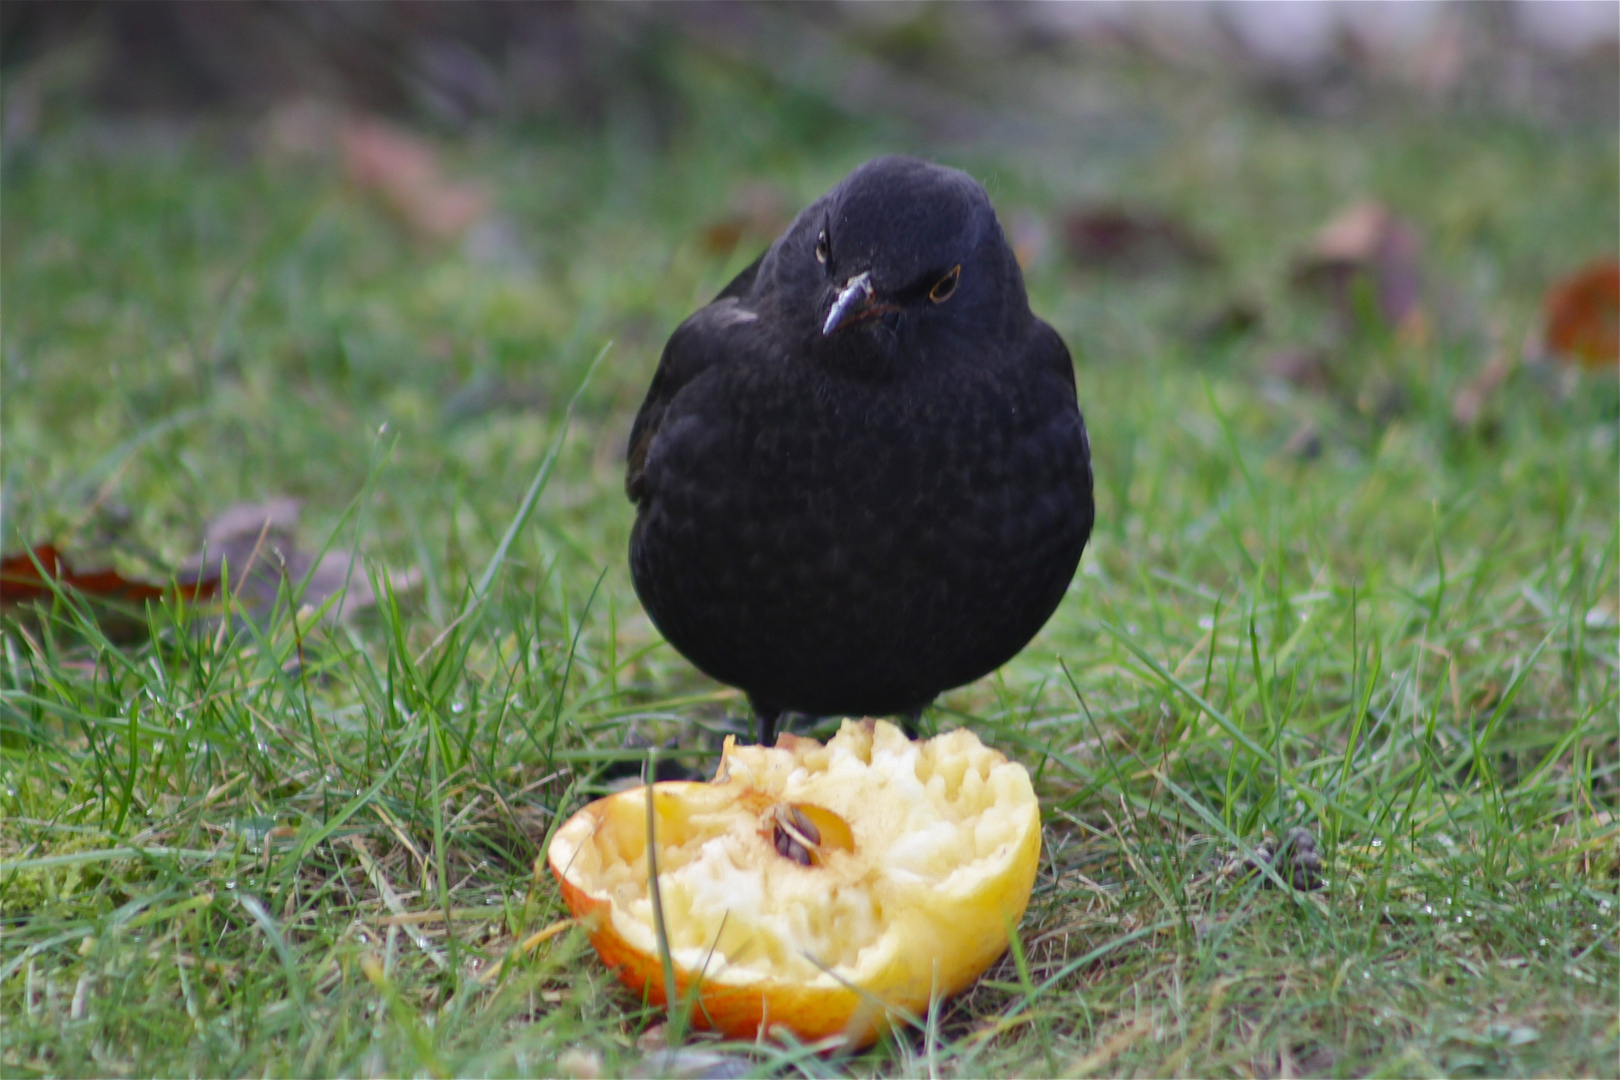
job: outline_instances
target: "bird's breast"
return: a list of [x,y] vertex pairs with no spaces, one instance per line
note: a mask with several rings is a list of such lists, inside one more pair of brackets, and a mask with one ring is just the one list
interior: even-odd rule
[[1043,505],[1075,488],[1085,452],[1073,398],[1049,392],[1035,382],[969,374],[955,379],[871,385],[780,365],[763,365],[729,373],[684,408],[673,408],[649,461],[667,498],[681,503],[681,513],[725,533],[714,542],[729,548],[738,522],[758,542],[775,532],[801,551],[807,536],[820,537],[839,560],[865,542],[876,556],[889,556],[892,548],[989,543]]
[[[650,497],[640,504],[631,552],[633,576],[645,607],[667,638],[708,673],[769,699],[804,709],[877,710],[908,707],[1001,664],[1042,625],[1066,589],[1089,530],[1091,508],[1083,429],[1071,392],[1031,380],[964,377],[941,385],[853,386],[812,374],[773,378],[754,370],[684,392],[673,404],[647,458]],[[901,681],[877,696],[799,696],[813,687],[878,687]]]

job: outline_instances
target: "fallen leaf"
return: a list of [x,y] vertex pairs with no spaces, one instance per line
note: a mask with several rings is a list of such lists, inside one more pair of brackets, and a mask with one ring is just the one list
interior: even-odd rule
[[[284,587],[297,591],[296,602],[316,609],[337,598],[325,614],[329,621],[339,622],[375,605],[379,601],[370,573],[346,551],[329,550],[317,558],[300,548],[293,534],[299,520],[298,500],[282,498],[263,503],[235,505],[222,512],[206,530],[203,549],[183,563],[176,574],[177,585],[172,587],[126,578],[113,569],[78,572],[54,544],[45,543],[0,559],[0,602],[8,605],[51,599],[57,589],[67,589],[98,600],[135,604],[178,597],[194,601],[216,598],[228,570],[231,596],[256,618],[271,612]],[[387,586],[397,594],[413,590],[422,583],[421,571],[414,569],[386,575]]]
[[1608,367],[1620,360],[1620,264],[1613,257],[1596,260],[1574,273],[1555,282],[1548,290],[1543,301],[1544,340],[1548,351],[1561,359],[1590,368]]
[[339,138],[347,176],[358,189],[374,194],[416,234],[430,240],[448,240],[464,233],[488,213],[489,197],[481,186],[451,181],[444,176],[438,153],[429,142],[376,119],[348,119],[340,125]]
[[[325,617],[335,623],[376,605],[378,598],[367,570],[345,550],[329,550],[316,559],[299,546],[294,535],[301,507],[296,499],[282,498],[262,503],[237,504],[222,512],[206,530],[203,549],[182,564],[180,580],[219,582],[228,571],[231,595],[246,605],[251,614],[261,617],[272,610],[284,587],[297,591],[296,603],[318,609],[334,596],[339,596]],[[397,593],[412,591],[422,583],[421,571],[415,569],[386,576],[390,588]]]
[[1078,207],[1068,212],[1063,219],[1062,232],[1069,257],[1082,267],[1140,272],[1175,265],[1199,267],[1214,265],[1220,258],[1213,245],[1176,219],[1153,211],[1110,204]]
[[12,554],[0,559],[0,603],[13,604],[49,599],[55,595],[56,588],[70,590],[92,598],[133,604],[150,600],[159,601],[172,597],[180,597],[190,600],[205,599],[217,592],[217,582],[201,581],[189,582],[173,588],[125,578],[113,569],[78,572],[52,543],[42,543],[27,551]]
[[281,498],[262,503],[245,503],[233,505],[218,515],[205,531],[204,544],[216,547],[246,537],[256,538],[261,531],[290,534],[296,527],[300,516],[300,502],[292,498]]
[[1422,246],[1415,228],[1377,201],[1365,200],[1348,207],[1322,227],[1295,265],[1294,280],[1299,287],[1324,294],[1348,323],[1356,319],[1356,292],[1359,282],[1369,282],[1380,318],[1411,340],[1422,340],[1428,325],[1420,307],[1420,277],[1418,261]]

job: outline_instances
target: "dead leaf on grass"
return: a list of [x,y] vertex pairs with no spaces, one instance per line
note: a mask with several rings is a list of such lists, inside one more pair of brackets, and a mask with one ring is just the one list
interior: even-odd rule
[[1378,201],[1364,200],[1348,207],[1322,227],[1295,264],[1294,281],[1301,288],[1323,294],[1348,324],[1357,317],[1357,290],[1369,287],[1379,316],[1399,333],[1420,341],[1427,335],[1427,319],[1421,306],[1419,259],[1422,244],[1414,227]]
[[1088,268],[1143,272],[1176,266],[1207,267],[1219,262],[1219,254],[1213,245],[1181,221],[1159,212],[1114,204],[1075,207],[1063,217],[1062,231],[1068,256],[1078,265]]
[[1593,369],[1614,366],[1620,359],[1620,260],[1606,258],[1597,260],[1556,282],[1548,289],[1543,301],[1543,335],[1547,350],[1559,359]]
[[[231,594],[259,618],[273,609],[284,585],[291,590],[303,586],[298,603],[318,609],[334,597],[338,598],[326,614],[328,621],[339,622],[376,605],[378,597],[367,569],[346,550],[329,549],[317,558],[301,548],[294,537],[301,507],[297,499],[281,498],[262,503],[236,504],[221,513],[206,530],[203,549],[186,561],[179,572],[182,581],[220,581],[228,570]],[[410,592],[422,583],[421,571],[414,568],[403,573],[387,573],[388,586],[396,593]]]
[[[52,542],[0,558],[0,604],[11,605],[50,600],[60,588],[95,600],[133,606],[149,601],[163,602],[177,598],[194,602],[217,599],[228,568],[231,595],[253,618],[262,618],[272,610],[283,589],[303,587],[297,602],[318,609],[336,597],[325,618],[336,623],[376,605],[379,599],[369,572],[345,550],[328,550],[317,558],[299,547],[294,534],[299,518],[299,501],[285,498],[262,503],[232,505],[207,528],[202,551],[185,561],[175,574],[177,585],[168,586],[127,578],[114,569],[78,571]],[[385,575],[388,587],[397,594],[413,591],[423,580],[419,568]],[[142,624],[122,625],[130,620],[118,619],[117,639],[142,633]]]
[[178,597],[193,601],[210,597],[217,591],[217,583],[204,581],[186,583],[173,588],[124,577],[115,570],[77,571],[53,543],[41,543],[29,550],[8,555],[0,560],[0,603],[13,604],[50,599],[55,593],[54,586],[96,599],[132,604]]
[[462,235],[485,216],[490,207],[490,198],[480,185],[452,181],[445,177],[437,150],[425,140],[377,119],[347,119],[340,124],[338,137],[347,176],[358,189],[375,195],[415,234],[427,240],[447,240]]

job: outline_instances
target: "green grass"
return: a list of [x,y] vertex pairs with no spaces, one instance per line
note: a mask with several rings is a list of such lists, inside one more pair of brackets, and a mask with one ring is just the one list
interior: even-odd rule
[[[223,120],[132,133],[86,116],[50,126],[4,173],[4,548],[50,539],[149,577],[179,564],[214,513],[243,498],[304,497],[306,543],[359,551],[372,569],[419,567],[424,585],[341,627],[283,608],[263,626],[160,606],[135,644],[114,641],[67,601],[40,618],[8,610],[0,662],[0,1060],[7,1075],[558,1074],[594,1055],[609,1072],[635,1072],[656,1015],[614,983],[576,932],[554,938],[486,987],[474,975],[563,913],[553,884],[531,873],[550,827],[594,794],[629,725],[699,747],[701,727],[745,707],[663,645],[634,600],[623,556],[632,511],[621,494],[622,442],[668,331],[756,251],[760,237],[715,256],[696,240],[742,180],[768,180],[795,206],[880,149],[923,149],[985,177],[1004,216],[1048,219],[1078,195],[1125,194],[1181,213],[1225,252],[1220,268],[1129,278],[1076,271],[1052,253],[1029,271],[1033,302],[1070,340],[1096,457],[1100,522],[1069,597],[1037,641],[999,674],[945,696],[926,723],[970,726],[1031,769],[1043,802],[1046,853],[1017,953],[914,1030],[851,1060],[777,1046],[728,1046],[766,1074],[1614,1075],[1620,1049],[1616,562],[1620,545],[1615,380],[1525,367],[1507,384],[1480,433],[1454,429],[1450,400],[1499,346],[1516,350],[1549,278],[1615,246],[1617,174],[1614,132],[1548,131],[1505,118],[1394,108],[1338,123],[1279,120],[1232,96],[1149,94],[1148,135],[1054,148],[936,146],[895,127],[861,126],[784,90],[748,109],[734,71],[698,65],[684,75],[694,102],[662,150],[619,137],[502,130],[451,149],[452,169],[490,183],[516,258],[415,243],[329,165],[281,161]],[[1432,334],[1413,341],[1366,322],[1345,332],[1287,285],[1291,256],[1346,201],[1371,193],[1393,204],[1423,231]],[[1328,886],[1297,895],[1220,871],[1231,857],[1298,824],[1318,836]],[[1265,356],[1288,343],[1328,348],[1337,390],[1313,395],[1266,379]],[[1262,330],[1224,345],[1192,345],[1185,330],[1235,296],[1264,307]],[[550,449],[557,453],[532,517],[496,555]],[[1284,445],[1305,420],[1321,432],[1322,455],[1300,461]],[[394,908],[451,917],[390,924]],[[520,407],[479,408],[494,386]]]

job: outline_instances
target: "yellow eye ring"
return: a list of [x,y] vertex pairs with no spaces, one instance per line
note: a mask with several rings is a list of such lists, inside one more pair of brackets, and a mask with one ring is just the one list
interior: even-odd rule
[[932,303],[941,303],[948,299],[954,292],[959,281],[961,268],[959,263],[937,281],[929,291],[928,296]]

